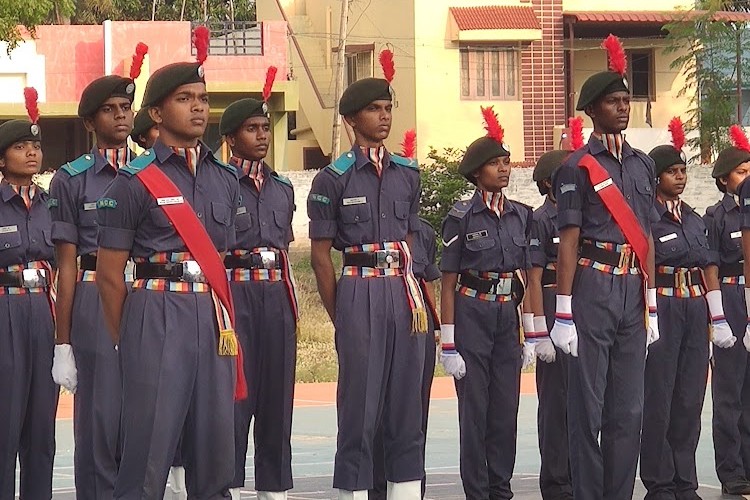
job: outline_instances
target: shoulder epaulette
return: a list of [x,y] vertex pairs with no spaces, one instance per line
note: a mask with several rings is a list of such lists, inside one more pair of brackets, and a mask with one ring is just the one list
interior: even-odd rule
[[428,226],[434,230],[434,228],[432,224],[426,219],[422,217],[419,217],[420,221]]
[[238,173],[236,168],[235,167],[224,162],[212,155],[209,155],[210,159],[211,159],[218,165],[233,173],[234,177],[238,177]]
[[135,175],[155,161],[155,155],[152,149],[148,149],[140,155],[134,159],[129,162],[126,166],[121,168],[120,170],[131,174],[131,175]]
[[92,154],[88,153],[81,156],[75,160],[67,163],[61,167],[61,168],[71,176],[75,176],[80,174],[84,172],[90,168],[95,164],[95,159]]
[[292,188],[293,188],[293,185],[291,181],[288,177],[282,175],[275,171],[272,171],[270,175],[278,181]]
[[403,167],[407,167],[415,170],[419,170],[419,165],[416,159],[409,158],[391,153],[390,156],[391,160],[398,165]]
[[338,176],[342,175],[352,166],[356,163],[356,159],[355,154],[351,151],[349,151],[344,153],[331,163],[326,168],[331,171]]
[[458,219],[462,219],[466,215],[470,209],[472,205],[469,200],[461,200],[455,203],[449,212],[448,215]]
[[718,204],[710,206],[709,205],[706,209],[705,215],[708,216],[713,217],[717,208]]

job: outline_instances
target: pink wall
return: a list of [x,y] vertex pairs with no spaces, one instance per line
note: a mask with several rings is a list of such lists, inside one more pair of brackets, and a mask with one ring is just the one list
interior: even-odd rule
[[[96,78],[104,75],[104,27],[97,25],[47,25],[37,27],[37,52],[45,56],[45,62],[47,102],[76,102],[85,86]],[[193,60],[190,43],[191,37],[189,22],[112,22],[112,61],[114,73],[126,76],[135,47],[139,41],[149,45],[149,68],[152,72],[160,67],[173,62]],[[206,78],[212,81],[233,82],[264,81],[267,66],[274,65],[278,67],[278,79],[283,79],[288,73],[286,23],[282,21],[266,21],[262,26],[264,56],[209,56],[205,64]]]

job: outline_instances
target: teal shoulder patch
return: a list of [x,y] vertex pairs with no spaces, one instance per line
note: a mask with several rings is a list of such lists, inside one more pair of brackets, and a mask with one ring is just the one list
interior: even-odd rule
[[58,207],[59,205],[59,200],[56,198],[49,198],[47,202],[47,207],[49,208]]
[[458,219],[462,219],[468,212],[472,206],[470,201],[466,200],[460,200],[452,207],[448,214],[450,216]]
[[211,158],[217,165],[222,167],[231,172],[236,177],[238,177],[238,173],[236,168],[235,167],[224,162],[212,155],[210,155]]
[[116,208],[117,204],[117,201],[111,198],[102,198],[98,200],[97,199],[96,207],[97,205],[97,209],[112,209]]
[[136,158],[131,160],[126,166],[119,169],[133,175],[137,174],[148,166],[155,161],[155,155],[152,149],[148,149]]
[[390,153],[390,157],[393,162],[400,166],[410,168],[415,170],[419,170],[419,165],[416,159],[409,158],[396,154]]
[[329,165],[326,168],[330,170],[339,176],[343,175],[348,169],[356,163],[356,159],[355,154],[351,151],[347,151],[349,152],[344,153]]
[[317,202],[322,204],[329,205],[331,204],[331,199],[323,195],[312,193],[310,193],[308,197],[309,201]]
[[84,172],[90,168],[95,164],[95,159],[93,155],[88,153],[81,156],[75,160],[64,165],[61,168],[65,171],[71,176],[75,176],[80,174]]
[[293,188],[293,185],[291,181],[288,177],[282,175],[275,171],[272,171],[271,175],[274,178],[278,181],[292,188]]

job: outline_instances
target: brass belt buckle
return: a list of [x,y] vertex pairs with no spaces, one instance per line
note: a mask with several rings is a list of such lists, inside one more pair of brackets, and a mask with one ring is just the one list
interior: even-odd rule
[[276,253],[272,251],[261,251],[259,253],[261,261],[261,267],[268,270],[276,268]]
[[205,277],[199,265],[196,261],[192,260],[182,261],[182,273],[181,280],[186,282],[199,283],[205,283],[206,281]]
[[46,270],[42,269],[22,269],[22,288],[42,288],[47,286],[47,275]]
[[381,269],[400,268],[400,252],[396,250],[380,250],[376,252],[376,264],[377,268]]

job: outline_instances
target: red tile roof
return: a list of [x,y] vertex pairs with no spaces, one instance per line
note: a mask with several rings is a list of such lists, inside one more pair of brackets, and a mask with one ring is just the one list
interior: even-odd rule
[[[692,19],[706,14],[706,11],[611,11],[607,12],[601,11],[592,11],[588,12],[564,12],[564,17],[572,17],[577,23],[614,23],[618,22],[642,24],[665,24],[682,20]],[[733,22],[745,22],[750,21],[750,13],[727,11],[717,11],[713,17],[714,21]]]
[[483,7],[451,7],[450,11],[458,26],[459,30],[507,29],[541,29],[539,22],[535,15],[532,7],[520,6],[485,6]]

